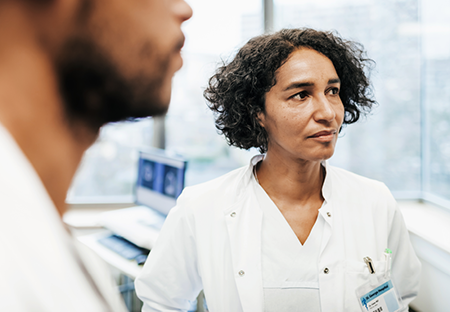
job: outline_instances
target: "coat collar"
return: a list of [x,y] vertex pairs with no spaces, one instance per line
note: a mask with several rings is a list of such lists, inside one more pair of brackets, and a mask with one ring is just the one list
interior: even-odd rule
[[[234,211],[242,209],[243,203],[251,192],[249,189],[250,183],[253,178],[253,168],[258,162],[264,159],[265,155],[262,154],[252,157],[249,164],[242,173],[236,182],[230,194],[230,198],[235,198],[230,205],[225,205],[223,212],[225,215],[229,215]],[[333,190],[333,169],[328,163],[328,161],[324,161],[320,164],[325,168],[326,176],[322,188],[322,194],[324,198],[324,202],[322,207],[319,212],[324,218],[329,226],[332,226],[332,222],[334,213],[332,204]]]
[[[244,312],[264,311],[264,305],[261,254],[261,234],[263,213],[259,206],[255,193],[253,192],[251,182],[253,178],[253,167],[264,158],[264,155],[256,155],[251,160],[249,165],[238,178],[232,190],[236,199],[232,204],[226,206],[223,211],[230,241],[232,260],[235,280],[242,306]],[[328,243],[331,233],[332,220],[333,212],[331,203],[332,191],[332,174],[329,166],[325,160],[322,164],[326,170],[326,174],[322,189],[322,193],[324,198],[324,203],[320,211],[327,223],[324,232],[321,249],[321,254]]]
[[233,187],[231,187],[230,198],[235,198],[232,204],[224,206],[224,210],[223,211],[225,215],[227,215],[238,209],[242,209],[242,202],[245,201],[248,196],[250,191],[249,188],[251,184],[250,183],[253,178],[253,168],[258,162],[264,158],[264,155],[256,155],[251,159],[250,163],[240,175],[237,180]]
[[[224,214],[231,213],[231,210],[235,209],[248,193],[248,188],[253,177],[253,169],[256,164],[260,161],[264,159],[265,155],[263,154],[252,156],[249,164],[242,173],[234,187],[231,194],[236,198],[235,202],[231,205],[224,207]],[[328,205],[326,212],[323,208],[324,213],[328,212],[332,215],[332,206],[330,205],[332,197],[332,173],[332,167],[328,163],[328,161],[322,161],[321,163],[324,168],[326,173],[324,182],[322,188],[322,194],[324,198],[324,207]]]
[[332,174],[332,169],[329,165],[327,161],[323,161],[321,165],[325,168],[326,176],[325,174],[325,179],[322,188],[322,195],[324,198],[324,202],[321,209],[320,208],[320,213],[331,227],[333,218],[331,217],[334,215],[332,201],[332,179],[333,181]]

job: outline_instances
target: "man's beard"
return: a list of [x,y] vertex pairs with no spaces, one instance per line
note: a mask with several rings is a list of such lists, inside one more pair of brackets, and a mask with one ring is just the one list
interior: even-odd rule
[[[162,58],[153,62],[155,66],[152,76],[144,75],[144,71],[132,79],[127,79],[119,72],[118,68],[99,47],[94,44],[93,40],[81,38],[73,38],[65,44],[56,64],[60,92],[64,102],[66,115],[70,123],[82,123],[86,125],[92,130],[96,131],[103,125],[107,123],[164,114],[167,110],[169,103],[163,103],[160,94],[164,78],[167,73],[169,58]],[[155,57],[155,55],[148,55],[148,57]]]

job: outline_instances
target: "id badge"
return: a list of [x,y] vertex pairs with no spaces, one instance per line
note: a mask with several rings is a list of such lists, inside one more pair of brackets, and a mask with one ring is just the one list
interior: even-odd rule
[[362,312],[397,312],[404,311],[405,309],[399,296],[391,279],[387,279],[382,277],[371,276],[370,280],[356,289],[356,293]]
[[369,272],[368,281],[356,289],[356,294],[362,312],[398,312],[408,310],[403,304],[399,295],[390,276],[391,270],[391,262],[392,252],[389,248],[385,248],[384,255],[386,262],[384,275],[376,275],[375,269],[371,257],[366,257],[363,259],[366,263]]

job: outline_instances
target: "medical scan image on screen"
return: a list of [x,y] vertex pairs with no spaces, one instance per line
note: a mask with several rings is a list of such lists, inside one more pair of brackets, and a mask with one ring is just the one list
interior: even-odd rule
[[147,160],[143,160],[141,185],[147,188],[154,190],[155,166],[155,162]]
[[147,159],[141,159],[140,160],[138,186],[140,186],[166,196],[176,199],[180,194],[184,185],[184,168],[180,168]]
[[170,166],[165,165],[164,168],[164,184],[163,193],[167,195],[176,198],[178,194],[177,193],[178,169]]

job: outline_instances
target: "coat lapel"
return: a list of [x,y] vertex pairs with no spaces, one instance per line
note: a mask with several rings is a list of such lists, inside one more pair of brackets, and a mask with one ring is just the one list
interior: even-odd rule
[[332,179],[330,175],[332,174],[328,169],[328,164],[325,160],[322,164],[325,168],[326,174],[322,189],[322,195],[324,198],[324,204],[320,212],[325,221],[325,228],[324,226],[322,241],[320,253],[320,258],[328,244],[331,237],[334,216],[335,210],[334,212],[331,199],[332,195]]
[[236,203],[224,210],[224,215],[226,222],[231,248],[231,254],[233,265],[235,280],[242,306],[244,312],[254,312],[263,311],[263,289],[261,259],[261,238],[262,212],[259,207],[257,202],[250,182],[252,172],[250,167],[240,182],[238,187],[240,195]]

